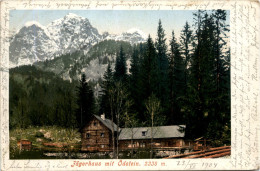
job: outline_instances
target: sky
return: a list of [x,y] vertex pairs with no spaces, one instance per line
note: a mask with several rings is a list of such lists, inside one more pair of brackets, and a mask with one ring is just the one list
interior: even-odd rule
[[[111,34],[120,34],[132,28],[137,28],[150,35],[154,38],[156,37],[157,30],[159,19],[161,19],[162,25],[165,31],[166,36],[169,40],[171,36],[173,30],[178,38],[183,27],[186,21],[192,26],[193,21],[193,17],[192,13],[196,10],[123,10],[59,10],[12,10],[10,13],[10,30],[17,32],[27,21],[36,21],[45,26],[57,19],[62,18],[69,13],[73,13],[83,17],[88,18],[92,26],[98,29],[100,34],[107,31]],[[229,23],[229,14],[226,21]]]

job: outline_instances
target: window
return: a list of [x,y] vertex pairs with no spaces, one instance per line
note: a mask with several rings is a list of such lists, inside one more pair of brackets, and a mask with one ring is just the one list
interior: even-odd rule
[[174,141],[169,141],[168,144],[168,146],[176,146],[176,142]]
[[106,146],[102,144],[101,147],[102,148],[104,148]]
[[90,133],[87,133],[86,136],[88,138],[90,138]]
[[146,131],[142,131],[142,136],[146,136]]
[[93,125],[96,126],[97,124],[98,123],[94,122]]
[[145,147],[145,143],[140,143],[140,147]]
[[102,136],[100,137],[104,137],[104,133],[99,134]]

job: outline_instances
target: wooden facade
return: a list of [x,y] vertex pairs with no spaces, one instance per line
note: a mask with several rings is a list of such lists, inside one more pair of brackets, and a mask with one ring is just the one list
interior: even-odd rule
[[[185,146],[185,143],[183,139],[179,138],[164,138],[159,139],[153,139],[153,147],[155,148],[172,147],[181,147]],[[150,148],[151,146],[151,139],[134,139],[133,142],[133,148]],[[132,141],[130,140],[120,140],[119,143],[119,147],[122,149],[128,149],[132,148]]]
[[92,117],[91,121],[85,125],[86,126],[81,129],[81,135],[82,145],[81,150],[84,151],[110,151],[110,150],[112,147],[112,130],[111,130],[99,119],[95,117]]
[[[153,127],[153,143],[151,144],[151,127],[125,128],[120,128],[119,137],[119,149],[124,150],[124,149],[139,148],[150,148],[152,144],[153,148],[181,148],[185,146],[190,146],[190,143],[185,142],[184,137],[184,131],[185,126],[183,125],[181,126],[174,125],[170,126]],[[115,137],[116,139],[116,135],[117,125],[110,120],[105,118],[105,116],[101,116],[93,115],[92,119],[81,129],[82,148],[80,149],[83,151],[88,151],[92,152],[97,151],[112,151],[112,130],[114,130]],[[181,127],[184,130],[180,130]]]

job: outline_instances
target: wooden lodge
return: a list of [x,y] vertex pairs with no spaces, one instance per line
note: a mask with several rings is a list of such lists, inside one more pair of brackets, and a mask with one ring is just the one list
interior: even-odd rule
[[80,130],[81,134],[81,139],[82,145],[81,150],[84,151],[110,151],[110,149],[112,149],[112,130],[113,128],[116,136],[117,126],[118,125],[114,124],[111,120],[105,118],[105,114],[100,117],[96,115],[93,115],[93,116],[89,122]]
[[175,125],[171,126],[165,126],[153,127],[153,137],[151,135],[152,130],[151,127],[147,127],[127,128],[122,128],[120,132],[119,139],[119,146],[121,149],[136,148],[150,148],[151,146],[151,138],[153,138],[153,146],[155,148],[168,147],[182,147],[185,145],[184,138],[184,132],[185,126],[183,125]]
[[[114,128],[115,139],[116,137],[117,129],[117,125],[103,115],[100,117],[96,115],[93,115],[92,119],[80,130],[81,134],[82,145],[81,150],[84,151],[112,151],[112,131]],[[184,140],[185,132],[185,125],[173,125],[171,126],[165,126],[153,127],[153,144],[152,144],[154,148],[181,148],[187,146],[189,146],[188,142]],[[119,149],[122,150],[142,148],[151,148],[151,131],[152,131],[151,127],[137,127],[135,128],[119,128]]]

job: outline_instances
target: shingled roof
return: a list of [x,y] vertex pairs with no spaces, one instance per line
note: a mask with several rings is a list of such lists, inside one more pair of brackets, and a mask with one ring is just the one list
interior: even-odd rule
[[[113,130],[112,126],[113,128],[114,126],[114,131],[117,131],[117,125],[110,120],[110,119],[105,118],[104,120],[100,117],[97,115],[93,115],[101,122],[108,128],[112,131]],[[112,122],[113,123],[113,127],[112,124]],[[120,128],[119,129],[120,131]]]
[[[153,127],[153,137],[154,139],[159,138],[183,138],[185,135],[185,131],[184,131],[186,127],[185,125],[174,125],[170,126],[165,126]],[[136,128],[121,128],[121,130],[119,136],[119,140],[128,140],[132,139],[132,129],[133,129],[133,139],[151,139],[151,127],[138,127]],[[143,133],[144,132],[146,133]]]

